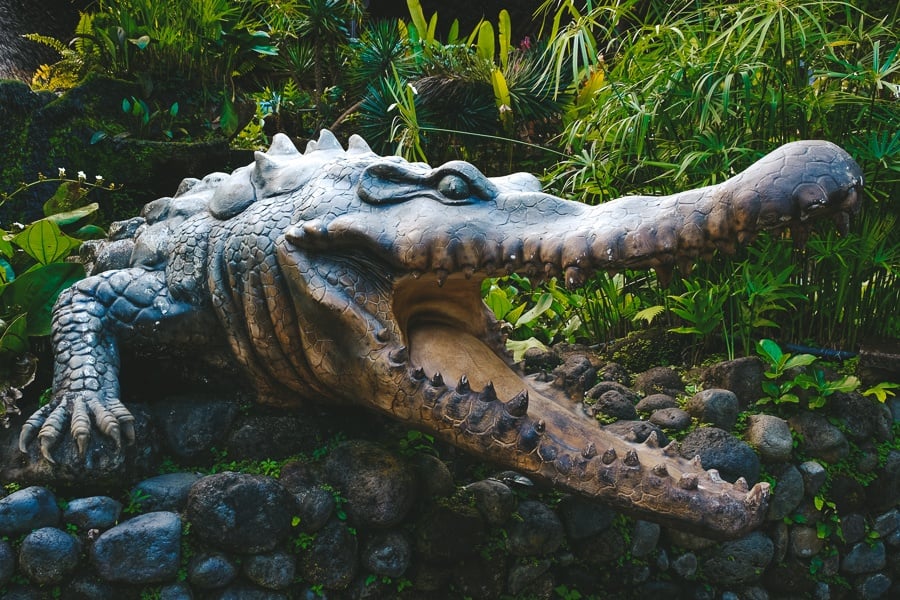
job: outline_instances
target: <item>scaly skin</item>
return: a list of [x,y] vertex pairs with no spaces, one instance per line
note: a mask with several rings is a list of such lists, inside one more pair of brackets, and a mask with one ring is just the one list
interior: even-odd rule
[[764,518],[769,492],[767,484],[729,483],[650,437],[644,444],[633,444],[608,433],[580,411],[580,399],[521,375],[505,352],[497,323],[479,298],[482,279],[502,274],[563,275],[568,285],[577,285],[594,271],[653,267],[665,281],[675,265],[688,270],[696,259],[749,242],[760,230],[790,228],[797,241],[804,242],[811,218],[831,216],[842,229],[857,206],[862,174],[847,154],[828,142],[797,142],[782,147],[723,184],[664,197],[629,197],[592,207],[547,195],[529,174],[487,179],[469,163],[455,161],[436,168],[377,156],[355,135],[345,152],[328,131],[301,154],[281,135],[253,164],[231,173],[184,181],[177,195],[147,204],[134,239],[131,263],[89,277],[61,296],[54,313],[54,342],[57,352],[53,402],[28,419],[19,438],[22,451],[37,436],[44,458],[53,460],[53,447],[67,426],[83,455],[89,444],[92,423],[117,442],[130,441],[132,417],[118,399],[118,343],[209,348],[222,338],[257,386],[261,401],[284,406],[314,398],[365,406],[431,432],[457,446],[551,484],[603,500],[623,510],[713,537],[734,537],[755,528]]

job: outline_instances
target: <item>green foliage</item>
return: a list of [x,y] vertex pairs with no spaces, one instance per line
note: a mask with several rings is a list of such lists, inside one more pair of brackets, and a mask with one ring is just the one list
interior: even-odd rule
[[826,380],[823,369],[813,369],[810,373],[802,369],[817,361],[815,356],[808,354],[793,355],[782,351],[778,344],[769,339],[763,339],[757,343],[757,352],[768,365],[764,374],[768,381],[763,381],[763,390],[766,396],[757,401],[761,406],[771,402],[777,405],[786,404],[800,404],[800,396],[794,391],[799,388],[806,391],[806,406],[810,409],[822,408],[826,405],[828,397],[837,392],[848,393],[856,390],[861,382],[854,376],[846,375],[832,381]]
[[[894,226],[900,180],[900,106],[896,101],[900,79],[900,44],[895,11],[883,11],[877,20],[857,6],[834,0],[741,1],[724,4],[641,2],[642,11],[631,11],[637,3],[628,0],[601,6],[597,3],[545,2],[539,12],[554,40],[547,48],[548,77],[570,71],[573,86],[554,86],[573,100],[560,141],[570,154],[549,172],[552,191],[594,203],[629,194],[662,194],[723,181],[778,144],[800,138],[827,138],[846,148],[864,168],[866,188],[862,214],[846,238],[825,234],[813,237],[806,251],[779,262],[764,296],[779,295],[779,308],[773,309],[751,292],[740,309],[730,300],[725,315],[739,327],[722,330],[748,350],[760,322],[778,323],[787,339],[817,339],[821,344],[854,347],[859,336],[900,337],[897,313],[900,230]],[[809,311],[783,311],[798,301],[797,291],[809,300]],[[706,275],[715,284],[731,276],[728,263],[716,263],[726,271]]]
[[139,514],[143,509],[143,504],[152,497],[142,490],[135,488],[129,492],[123,511],[125,514],[134,515]]

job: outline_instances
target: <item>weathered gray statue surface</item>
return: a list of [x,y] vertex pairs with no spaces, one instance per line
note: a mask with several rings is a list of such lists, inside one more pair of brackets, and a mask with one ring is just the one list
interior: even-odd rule
[[260,401],[285,406],[308,399],[369,407],[542,481],[606,501],[624,510],[712,536],[737,536],[761,523],[770,493],[766,483],[729,482],[659,445],[654,434],[643,444],[632,444],[606,432],[561,391],[524,377],[510,362],[495,320],[481,301],[481,280],[510,272],[560,274],[568,284],[577,284],[594,271],[652,267],[665,277],[676,263],[687,269],[695,259],[751,240],[759,230],[790,227],[795,238],[804,239],[812,217],[831,216],[843,227],[858,204],[861,170],[844,151],[827,142],[798,142],[783,146],[724,184],[662,197],[628,197],[593,207],[543,194],[536,179],[526,173],[488,179],[469,163],[454,161],[436,168],[374,154],[360,137],[352,137],[346,152],[328,130],[301,155],[282,134],[248,167],[183,182],[175,196],[148,203],[140,218],[115,225],[107,255],[131,256],[126,265],[99,256],[102,271],[79,282],[61,296],[54,311],[53,336],[56,355],[53,401],[28,419],[19,438],[23,452],[36,437],[44,458],[53,461],[54,447],[68,431],[84,455],[95,427],[104,435],[92,444],[133,441],[133,418],[119,399],[119,344],[203,349],[223,340],[257,386]]

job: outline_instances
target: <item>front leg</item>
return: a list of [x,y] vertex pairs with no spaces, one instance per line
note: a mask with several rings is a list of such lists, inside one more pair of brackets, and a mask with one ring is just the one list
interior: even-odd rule
[[202,312],[198,307],[173,299],[167,290],[164,272],[131,268],[104,272],[80,281],[61,294],[54,308],[52,326],[52,340],[55,353],[54,377],[51,402],[38,410],[24,423],[19,440],[20,451],[26,452],[27,445],[37,436],[42,456],[52,464],[51,451],[67,426],[76,442],[80,456],[84,457],[91,434],[92,425],[114,440],[118,450],[123,440],[130,444],[134,439],[134,418],[119,399],[119,343],[123,338],[139,343],[151,332],[170,331],[175,337]]

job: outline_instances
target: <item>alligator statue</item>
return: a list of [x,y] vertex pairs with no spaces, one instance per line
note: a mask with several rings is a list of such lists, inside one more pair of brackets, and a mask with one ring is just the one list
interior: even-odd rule
[[695,259],[751,241],[758,231],[790,228],[795,239],[804,241],[813,217],[830,216],[844,229],[858,205],[862,177],[858,166],[838,146],[817,140],[784,145],[722,184],[663,197],[626,197],[594,207],[544,194],[537,179],[527,173],[488,178],[467,162],[453,161],[435,168],[373,153],[359,136],[350,137],[347,150],[326,130],[301,154],[283,134],[249,166],[182,182],[174,197],[155,200],[144,207],[141,217],[113,225],[110,245],[125,245],[127,264],[105,264],[61,294],[54,310],[52,342],[56,353],[52,400],[24,422],[19,441],[22,452],[36,438],[43,457],[50,462],[58,442],[69,432],[82,456],[96,427],[115,453],[134,438],[133,417],[119,399],[119,345],[200,349],[224,340],[257,389],[260,402],[284,406],[320,398],[344,405],[363,405],[542,482],[602,500],[626,512],[713,537],[738,537],[762,523],[770,493],[767,483],[726,482],[714,471],[679,456],[673,445],[661,447],[655,434],[639,445],[610,434],[582,410],[579,400],[521,373],[506,352],[499,325],[479,294],[483,279],[513,273],[561,277],[572,287],[594,272],[651,267],[665,280],[676,265],[686,272]]

